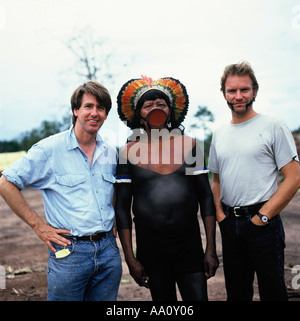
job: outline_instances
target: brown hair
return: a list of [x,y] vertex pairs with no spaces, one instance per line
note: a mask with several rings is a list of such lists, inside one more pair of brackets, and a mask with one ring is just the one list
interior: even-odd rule
[[248,75],[252,81],[253,91],[258,90],[259,86],[251,66],[248,62],[244,61],[241,62],[237,64],[232,64],[225,67],[223,74],[221,78],[221,89],[220,89],[225,95],[225,83],[228,76],[232,75],[236,75],[241,76]]
[[72,120],[73,125],[75,125],[77,117],[74,116],[74,109],[78,110],[81,106],[82,102],[82,98],[84,93],[93,95],[101,106],[104,106],[106,110],[106,114],[108,114],[111,108],[112,104],[110,95],[107,89],[102,85],[96,81],[88,81],[82,85],[77,88],[74,92],[71,97],[71,107],[73,115]]

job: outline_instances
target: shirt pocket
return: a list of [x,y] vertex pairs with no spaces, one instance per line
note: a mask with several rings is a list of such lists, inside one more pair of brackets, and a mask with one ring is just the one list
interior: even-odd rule
[[60,185],[68,187],[73,187],[85,182],[86,180],[85,176],[81,175],[62,175],[60,176],[56,176],[56,182]]
[[114,184],[116,181],[116,180],[113,174],[109,173],[103,173],[102,176],[103,174],[103,178],[106,182]]

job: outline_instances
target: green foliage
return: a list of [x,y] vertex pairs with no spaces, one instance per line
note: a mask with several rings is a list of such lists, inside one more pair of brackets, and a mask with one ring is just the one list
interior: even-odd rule
[[205,159],[207,160],[208,158],[211,140],[212,140],[212,133],[210,129],[208,128],[207,123],[213,123],[215,119],[213,114],[206,106],[202,106],[198,105],[198,111],[193,116],[197,119],[197,123],[192,124],[190,128],[201,128],[203,129],[205,134],[204,143],[204,149]]
[[40,126],[39,128],[31,129],[33,130],[21,134],[20,143],[21,147],[22,145],[22,150],[24,150],[28,151],[32,145],[36,143],[42,139],[55,134],[61,131],[62,124],[60,122],[54,121],[43,121]]
[[41,123],[40,127],[35,128],[20,135],[19,139],[15,139],[10,141],[0,141],[0,153],[12,152],[21,151],[28,151],[32,145],[36,143],[42,139],[60,132],[67,129],[70,125],[69,117],[67,115],[61,122],[57,121],[46,121],[46,120]]
[[19,151],[21,150],[20,144],[17,140],[14,140],[10,141],[0,141],[0,153],[9,152],[7,153]]
[[206,132],[209,131],[207,126],[207,122],[214,122],[214,116],[212,112],[205,106],[200,106],[199,104],[198,109],[198,110],[194,115],[194,117],[197,118],[197,123],[192,124],[191,127],[194,128],[203,128]]
[[[115,55],[116,51],[112,48],[108,39],[103,39],[90,28],[84,28],[79,30],[77,34],[66,42],[65,43],[66,47],[71,51],[77,60],[76,64],[73,68],[76,74],[83,78],[84,81],[93,79],[94,80],[101,79],[101,84],[103,80],[107,80],[113,83],[115,76],[120,72],[120,68],[127,67],[127,63],[121,62],[122,58]],[[0,141],[0,153],[20,151],[28,151],[32,145],[49,136],[65,130],[71,126],[71,117],[68,113],[61,122],[57,121],[43,121],[39,127],[21,134],[19,138],[9,141]]]
[[298,134],[300,134],[300,126],[299,128],[293,131],[293,133]]

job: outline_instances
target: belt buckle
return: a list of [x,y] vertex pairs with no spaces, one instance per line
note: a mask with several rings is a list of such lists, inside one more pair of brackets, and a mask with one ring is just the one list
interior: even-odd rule
[[233,210],[235,217],[242,217],[242,215],[237,214],[236,210],[240,209],[240,207],[234,207]]
[[89,238],[91,242],[94,241],[93,238],[94,234],[92,235],[90,235]]

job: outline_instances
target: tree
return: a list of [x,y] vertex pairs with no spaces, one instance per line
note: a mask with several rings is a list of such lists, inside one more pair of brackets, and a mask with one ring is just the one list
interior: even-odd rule
[[36,128],[22,134],[21,135],[19,139],[20,150],[23,150],[28,151],[32,145],[45,138],[49,136],[53,135],[66,129],[66,125],[62,122],[54,121],[43,121],[40,126],[41,127]]
[[293,133],[298,134],[300,134],[300,126],[299,128],[294,130]]
[[127,66],[127,63],[120,63],[121,59],[116,57],[113,49],[108,39],[97,36],[97,33],[89,28],[85,28],[78,31],[77,35],[64,42],[65,46],[70,50],[77,60],[76,64],[75,73],[86,80],[97,80],[97,79],[113,81],[116,73],[113,72],[113,65],[115,65],[116,72],[121,67]]
[[[97,37],[97,34],[90,28],[86,28],[79,31],[76,36],[63,43],[70,50],[77,60],[75,65],[72,69],[79,77],[85,80],[96,80],[101,79],[101,83],[105,81],[114,82],[114,78],[121,67],[126,67],[128,63],[121,63],[120,57],[115,57],[113,48],[112,48],[107,39]],[[0,142],[0,152],[5,152],[25,150],[25,151],[29,150],[31,146],[42,139],[67,129],[71,124],[71,114],[70,109],[63,117],[61,121],[50,121],[44,120],[39,127],[21,134],[19,138],[11,141]]]
[[19,142],[15,139],[11,141],[0,141],[0,153],[11,152],[21,151]]
[[210,145],[212,138],[212,133],[208,126],[207,127],[207,123],[213,123],[215,119],[213,113],[205,106],[200,106],[199,104],[197,112],[194,115],[195,118],[197,118],[197,123],[192,124],[190,128],[200,128],[204,130],[204,150],[205,158],[208,159],[208,157]]
[[198,110],[194,115],[194,117],[197,118],[198,122],[197,124],[195,123],[191,125],[191,128],[203,128],[205,132],[210,132],[209,128],[207,126],[207,122],[211,122],[210,123],[214,122],[214,116],[212,112],[205,106],[200,106],[199,104],[198,109]]

